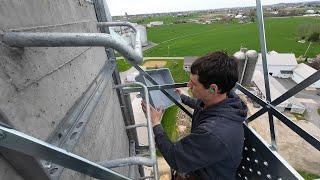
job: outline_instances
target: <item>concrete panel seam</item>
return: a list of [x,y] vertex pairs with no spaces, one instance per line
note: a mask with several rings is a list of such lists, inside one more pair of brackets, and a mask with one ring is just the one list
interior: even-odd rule
[[25,31],[36,30],[49,28],[53,28],[67,26],[71,26],[76,24],[93,23],[97,23],[97,21],[88,20],[86,21],[78,21],[65,23],[59,24],[50,25],[40,26],[27,27],[11,29],[5,30],[7,31],[2,30],[3,32],[1,33],[0,31],[0,35],[4,32],[16,32]]
[[24,85],[20,88],[14,87],[16,88],[18,92],[23,90],[29,87],[30,85],[35,84],[42,80],[44,78],[50,75],[64,67],[66,65],[77,59],[79,57],[91,49],[93,48],[91,47],[90,47],[86,49],[78,55],[73,58],[70,60],[64,63],[50,71],[44,75],[33,81],[32,81],[29,83],[25,85]]

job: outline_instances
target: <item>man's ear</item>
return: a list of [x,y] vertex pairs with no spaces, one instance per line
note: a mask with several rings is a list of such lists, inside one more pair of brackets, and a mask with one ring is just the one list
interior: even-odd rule
[[215,84],[211,84],[209,88],[209,92],[212,94],[214,94],[218,93],[218,86]]

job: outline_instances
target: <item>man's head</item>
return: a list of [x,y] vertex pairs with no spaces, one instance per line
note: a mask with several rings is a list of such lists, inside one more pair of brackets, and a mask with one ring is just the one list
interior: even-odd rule
[[238,70],[237,63],[233,57],[229,57],[226,53],[221,51],[210,53],[204,56],[199,58],[191,65],[191,69],[190,80],[188,84],[192,92],[194,97],[204,101],[208,98],[214,98],[220,95],[224,95],[230,91],[235,85],[238,79]]

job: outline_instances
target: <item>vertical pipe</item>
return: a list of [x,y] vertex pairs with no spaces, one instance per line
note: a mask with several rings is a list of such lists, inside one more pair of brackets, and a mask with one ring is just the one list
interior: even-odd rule
[[[267,59],[266,55],[267,51],[265,34],[264,21],[263,12],[263,8],[261,4],[261,0],[256,0],[257,18],[258,18],[259,28],[259,35],[261,51],[262,60],[264,77],[265,85],[266,96],[266,100],[269,102],[271,102],[270,88],[269,83],[268,72]],[[271,136],[272,148],[277,149],[274,125],[273,117],[271,113],[269,112],[268,111],[269,120],[270,132]]]

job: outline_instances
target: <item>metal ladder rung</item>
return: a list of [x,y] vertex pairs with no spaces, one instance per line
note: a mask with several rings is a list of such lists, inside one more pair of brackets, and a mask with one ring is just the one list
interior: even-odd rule
[[151,178],[154,178],[156,176],[147,176],[138,178],[140,180]]
[[147,123],[140,123],[142,124],[138,124],[126,126],[126,128],[127,130],[140,127],[147,127]]

